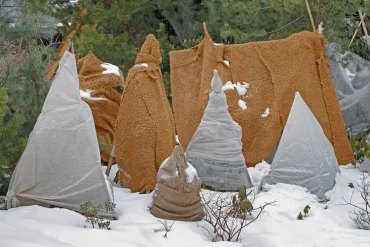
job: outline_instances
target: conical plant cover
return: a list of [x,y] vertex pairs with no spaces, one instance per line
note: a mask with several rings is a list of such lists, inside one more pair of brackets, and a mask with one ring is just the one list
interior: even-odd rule
[[284,130],[282,136],[279,146],[271,166],[271,171],[263,180],[263,184],[267,183],[271,184],[282,183],[298,185],[306,188],[313,194],[317,195],[319,200],[325,200],[325,193],[334,187],[336,173],[340,171],[333,147],[325,135],[321,126],[299,93],[297,92]]
[[[113,201],[113,197],[111,185],[107,186],[105,177],[101,170],[99,150],[92,113],[88,105],[81,100],[79,89],[75,56],[67,51],[59,62],[59,67],[46,99],[41,113],[29,137],[26,148],[21,157],[12,176],[8,192],[6,196],[6,209],[26,205],[38,205],[47,206],[52,205],[78,211],[80,210],[80,205],[86,202],[90,202],[95,205],[99,204],[103,205],[107,201]],[[113,216],[113,212],[108,212],[107,216]]]
[[[233,90],[225,91],[231,116],[242,128],[243,153],[248,166],[254,166],[263,160],[267,160],[277,145],[290,111],[294,97],[294,93],[298,91],[303,95],[307,96],[306,102],[321,125],[325,133],[335,150],[339,164],[344,165],[355,162],[352,150],[346,134],[343,118],[341,114],[333,81],[328,68],[329,64],[326,59],[324,49],[325,39],[322,35],[306,31],[294,34],[285,39],[262,42],[251,42],[246,44],[224,45],[215,45],[205,27],[204,38],[197,46],[170,52],[171,82],[172,101],[177,134],[185,150],[200,123],[209,99],[210,81],[213,75],[213,69],[217,69],[223,82],[231,81],[250,84],[246,95],[243,99]],[[247,110],[242,110],[239,105],[240,99],[246,102]],[[265,118],[261,117],[267,107],[271,113]]]
[[228,111],[228,106],[226,100],[226,96],[222,89],[222,83],[216,69],[211,82],[212,91],[204,115],[198,128],[191,140],[186,151],[187,160],[197,169],[198,173],[204,184],[216,190],[225,191],[238,191],[243,185],[248,188],[253,186],[251,182],[242,151],[242,132],[241,128],[232,118]]
[[[91,95],[93,98],[82,98],[90,107],[93,113],[94,121],[98,139],[98,141],[102,144],[103,148],[100,149],[101,153],[101,165],[107,165],[110,158],[112,149],[114,142],[114,131],[119,109],[122,96],[113,87],[123,86],[124,80],[122,72],[119,70],[120,76],[110,73],[104,73],[105,69],[102,67],[103,63],[96,56],[90,53],[88,55],[78,60],[77,65],[79,69],[79,75],[80,89],[85,91],[88,90],[92,90]],[[100,98],[101,100],[92,99],[94,98]]]
[[183,149],[179,144],[174,147],[172,155],[163,162],[157,174],[157,182],[154,194],[153,203],[151,208],[151,212],[155,217],[170,220],[193,221],[201,220],[204,215],[203,207],[201,203],[200,192],[201,186],[201,182],[194,167],[186,161]]
[[143,193],[153,190],[156,184],[157,171],[164,160],[170,156],[175,144],[175,129],[173,117],[171,109],[167,99],[160,67],[161,61],[159,41],[151,33],[147,37],[136,60],[136,65],[131,68],[128,74],[124,89],[116,124],[115,139],[115,153],[116,161],[120,168],[120,182],[123,187],[127,181],[127,172],[130,176],[129,187],[132,192],[139,192]]

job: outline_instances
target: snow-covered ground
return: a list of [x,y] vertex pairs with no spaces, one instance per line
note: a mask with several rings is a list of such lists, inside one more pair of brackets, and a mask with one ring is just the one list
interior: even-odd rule
[[[361,172],[350,165],[341,167],[342,175],[337,175],[337,182],[333,190],[327,193],[331,200],[324,204],[318,203],[313,195],[308,193],[304,188],[291,185],[279,184],[267,187],[268,191],[260,192],[254,203],[255,207],[264,203],[276,200],[276,204],[267,207],[265,211],[256,222],[243,229],[241,242],[237,243],[220,242],[214,243],[206,231],[197,225],[207,223],[201,222],[175,222],[166,239],[163,232],[158,232],[154,230],[164,228],[148,211],[148,206],[151,202],[152,194],[140,195],[118,187],[114,187],[114,195],[117,206],[116,212],[119,219],[111,222],[111,230],[102,230],[89,228],[84,228],[85,223],[83,216],[70,210],[35,206],[22,207],[5,211],[0,211],[0,247],[39,247],[80,246],[97,247],[108,246],[112,247],[145,246],[198,247],[209,246],[219,247],[234,246],[278,247],[303,246],[332,247],[343,246],[370,246],[370,231],[356,229],[348,214],[353,209],[349,206],[342,206],[344,199],[349,199],[354,189],[348,188],[348,183],[352,182],[356,187],[361,177]],[[258,185],[261,178],[268,168],[267,164],[261,164],[254,168],[248,168],[253,184]],[[307,217],[300,222],[296,218],[306,205],[310,205],[311,209]],[[355,193],[352,201],[359,204],[359,193]],[[117,168],[112,169],[110,178],[113,179]]]

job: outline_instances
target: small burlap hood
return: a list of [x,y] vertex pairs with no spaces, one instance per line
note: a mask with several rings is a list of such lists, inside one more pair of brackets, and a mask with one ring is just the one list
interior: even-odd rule
[[151,208],[151,212],[155,217],[172,220],[195,221],[202,219],[204,215],[203,208],[201,204],[200,191],[201,182],[197,175],[195,168],[190,164],[186,162],[182,146],[178,144],[174,149],[171,156],[162,163],[157,175],[157,185],[154,194],[153,203]]

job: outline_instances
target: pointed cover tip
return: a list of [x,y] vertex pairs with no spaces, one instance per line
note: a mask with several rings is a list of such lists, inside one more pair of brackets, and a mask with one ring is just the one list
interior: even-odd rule
[[215,68],[214,73],[211,83],[211,87],[214,92],[219,93],[222,91],[222,83],[217,70]]

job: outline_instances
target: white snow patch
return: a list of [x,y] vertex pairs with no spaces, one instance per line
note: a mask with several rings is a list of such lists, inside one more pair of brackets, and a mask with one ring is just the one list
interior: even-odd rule
[[[348,214],[354,209],[349,206],[342,206],[344,199],[349,200],[354,191],[352,202],[359,206],[361,202],[360,194],[354,189],[348,188],[348,183],[352,182],[356,188],[362,173],[357,169],[341,166],[342,175],[337,174],[336,183],[333,189],[327,193],[331,200],[324,204],[317,202],[317,198],[301,187],[293,185],[283,184],[270,185],[268,191],[257,194],[252,206],[256,208],[268,202],[276,201],[273,205],[266,207],[264,211],[256,221],[241,232],[241,242],[234,243],[222,242],[214,243],[206,231],[196,225],[206,226],[209,231],[206,221],[188,222],[176,221],[166,239],[163,232],[154,231],[164,227],[147,210],[153,199],[153,193],[149,194],[130,193],[129,189],[113,187],[118,220],[111,220],[111,231],[95,229],[85,223],[85,218],[80,214],[69,210],[57,208],[46,208],[38,206],[26,206],[4,211],[0,210],[0,229],[1,247],[28,246],[44,247],[48,246],[59,247],[72,247],[131,246],[144,246],[183,247],[188,246],[201,247],[245,247],[249,246],[268,247],[276,247],[297,246],[301,247],[348,246],[365,247],[369,246],[370,232],[356,229]],[[256,178],[262,177],[264,171],[268,170],[269,166],[265,161],[253,168],[248,168],[249,173]],[[299,221],[295,219],[307,204],[311,208],[304,220]],[[210,193],[206,189],[202,193]]]
[[246,102],[240,99],[239,99],[238,103],[239,107],[243,110],[246,110],[247,109]]
[[268,108],[266,108],[265,111],[261,116],[262,118],[266,118],[270,113],[270,109]]
[[198,178],[198,175],[196,170],[191,164],[187,162],[188,167],[185,170],[187,178],[187,183],[191,184],[194,180],[194,178]]
[[226,82],[226,83],[222,88],[223,91],[232,90],[234,90],[234,84],[230,81]]
[[246,92],[247,94],[247,87],[248,89],[249,85],[243,85],[238,82],[237,83],[233,85],[236,85],[234,86],[237,91],[240,97],[241,96],[245,96]]
[[91,96],[91,92],[95,91],[93,90],[87,89],[86,91],[80,90],[80,94],[81,98],[85,98],[89,100],[99,101],[100,100],[106,100],[105,98],[97,97],[98,98],[92,97]]
[[102,67],[106,70],[101,73],[103,74],[113,74],[117,76],[120,76],[119,70],[118,66],[108,63],[103,63],[102,65],[101,63],[101,67]]
[[250,85],[247,83],[243,82],[243,84],[242,84],[239,82],[233,83],[230,81],[229,81],[222,87],[223,91],[232,90],[236,89],[240,97],[241,96],[245,96],[246,92],[247,94],[247,89],[248,89]]
[[148,64],[146,63],[142,63],[140,64],[135,64],[134,67],[141,67],[148,68]]
[[263,160],[262,162],[253,167],[248,168],[248,171],[252,181],[252,183],[254,186],[258,186],[260,184],[263,177],[269,174],[271,167],[267,162]]

